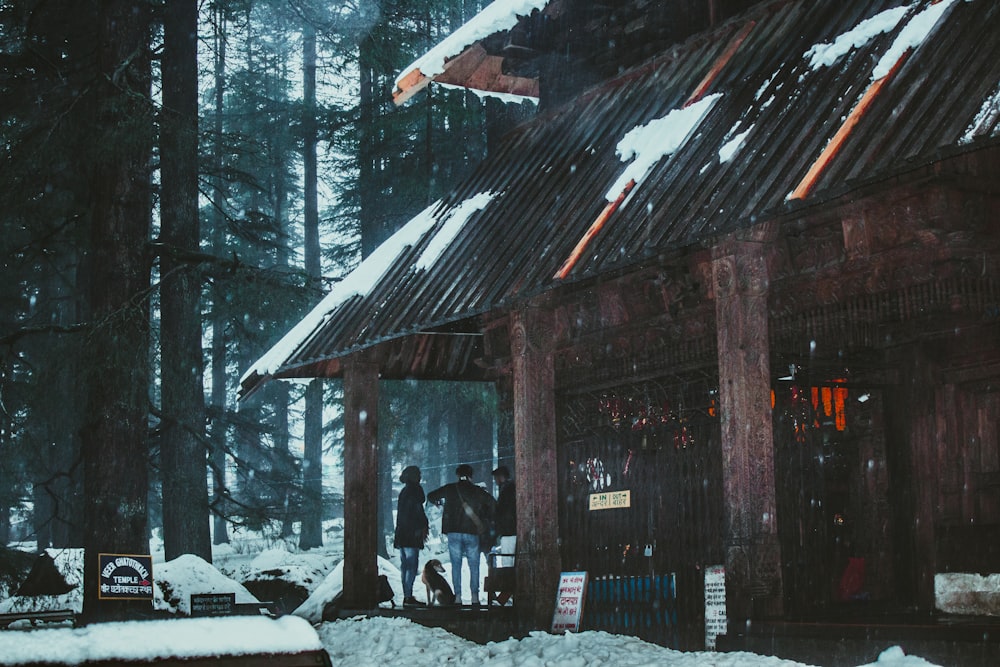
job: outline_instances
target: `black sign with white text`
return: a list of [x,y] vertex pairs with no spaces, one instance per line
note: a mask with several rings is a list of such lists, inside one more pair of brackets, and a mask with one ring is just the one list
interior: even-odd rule
[[100,570],[99,599],[140,600],[152,600],[153,596],[152,571],[152,559],[151,555],[105,554],[101,553],[99,557]]

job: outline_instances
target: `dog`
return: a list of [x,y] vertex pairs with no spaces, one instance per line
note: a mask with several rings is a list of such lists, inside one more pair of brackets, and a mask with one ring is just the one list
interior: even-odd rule
[[421,580],[425,586],[427,591],[427,605],[432,606],[435,602],[439,605],[453,605],[455,602],[455,595],[451,588],[441,573],[445,571],[441,562],[436,559],[431,559],[425,563],[422,572]]

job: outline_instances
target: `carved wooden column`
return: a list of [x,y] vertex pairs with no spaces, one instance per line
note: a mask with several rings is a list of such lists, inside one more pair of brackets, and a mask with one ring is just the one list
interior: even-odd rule
[[730,623],[782,614],[782,582],[780,549],[777,532],[769,344],[768,300],[773,229],[757,228],[736,238],[728,238],[713,249],[713,268],[716,305],[724,491],[726,524],[725,531],[727,610]]
[[343,607],[350,609],[371,609],[377,607],[377,509],[378,505],[377,482],[378,463],[377,456],[378,365],[368,352],[360,352],[346,360],[344,374],[344,566]]
[[517,520],[516,603],[520,615],[530,621],[534,628],[547,629],[551,624],[561,563],[558,547],[558,491],[554,383],[554,360],[552,348],[552,313],[544,308],[530,306],[511,314],[511,348],[512,356],[516,494],[517,498]]

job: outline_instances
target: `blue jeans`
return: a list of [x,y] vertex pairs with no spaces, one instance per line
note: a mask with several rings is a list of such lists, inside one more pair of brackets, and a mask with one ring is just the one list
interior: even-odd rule
[[471,602],[475,603],[479,601],[479,584],[480,562],[479,540],[477,535],[464,533],[447,533],[450,560],[452,568],[452,580],[457,603],[461,603],[462,599],[461,583],[462,579],[462,561],[463,557],[468,561],[470,576]]
[[418,569],[418,559],[419,549],[415,547],[401,547],[400,550],[401,571],[402,587],[405,599],[413,596],[413,588]]

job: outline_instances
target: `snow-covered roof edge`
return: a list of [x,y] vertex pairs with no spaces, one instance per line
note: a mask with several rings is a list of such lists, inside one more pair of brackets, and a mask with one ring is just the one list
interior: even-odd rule
[[[507,31],[516,26],[519,17],[529,15],[536,10],[541,11],[547,6],[550,0],[495,0],[475,16],[432,48],[422,56],[401,70],[394,83],[394,94],[397,104],[401,103],[428,84],[445,71],[447,61],[460,55],[469,47],[481,40],[499,32]],[[504,92],[482,89],[484,95],[496,95],[504,101],[512,101]]]
[[274,375],[288,360],[319,328],[333,317],[339,306],[353,296],[364,296],[373,288],[405,249],[414,245],[439,222],[443,223],[413,265],[414,270],[426,270],[432,266],[474,213],[488,206],[498,194],[490,192],[483,192],[440,212],[441,201],[436,201],[413,218],[378,247],[341,281],[301,320],[246,371],[240,379],[241,385],[255,374],[262,377]]

